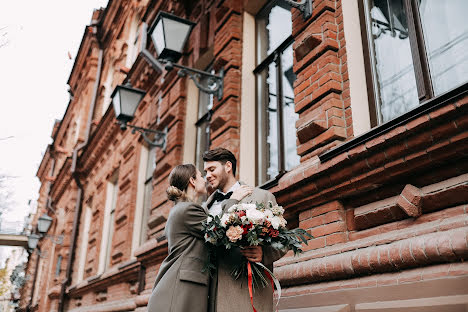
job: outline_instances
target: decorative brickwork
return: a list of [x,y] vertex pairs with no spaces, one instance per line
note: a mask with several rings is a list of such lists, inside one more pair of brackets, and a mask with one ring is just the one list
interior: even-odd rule
[[[257,56],[248,54],[255,42],[244,42],[246,27],[267,1],[208,0],[196,1],[110,1],[107,8],[95,11],[85,33],[68,82],[72,95],[63,119],[55,124],[52,134],[53,142],[47,149],[37,173],[41,182],[37,217],[46,212],[55,219],[48,234],[65,236],[62,246],[42,238],[39,244],[43,259],[34,254],[29,259],[27,273],[31,277],[24,287],[20,304],[22,311],[145,311],[160,264],[167,254],[167,241],[164,235],[165,223],[173,205],[166,198],[167,178],[172,168],[196,154],[188,150],[187,131],[198,131],[187,120],[188,112],[194,112],[188,78],[151,66],[140,52],[129,68],[125,67],[130,51],[141,49],[142,22],[151,25],[159,11],[167,11],[197,23],[187,42],[180,64],[203,70],[211,63],[215,72],[224,71],[223,99],[213,99],[210,133],[211,147],[224,146],[239,158],[241,149],[259,145],[257,141],[247,145],[241,141],[242,110],[249,101],[243,99],[242,81],[254,75],[243,67],[242,61]],[[291,9],[293,46],[294,94],[296,136],[284,139],[296,142],[300,164],[262,186],[274,193],[279,204],[283,205],[289,226],[300,226],[314,236],[298,258],[289,254],[275,263],[275,273],[284,287],[279,310],[307,309],[311,311],[376,311],[400,304],[402,309],[425,306],[424,299],[443,308],[453,303],[464,307],[468,302],[467,282],[468,236],[468,94],[466,84],[425,103],[404,115],[355,137],[351,109],[361,104],[351,100],[348,55],[345,35],[344,0],[314,0],[312,14],[307,20],[298,9]],[[166,150],[156,149],[154,169],[148,180],[144,173],[145,142],[138,134],[122,131],[116,123],[109,97],[111,91],[126,79],[146,92],[132,125],[168,131]],[[129,41],[134,20],[140,25],[135,46]],[[255,138],[263,128],[257,125],[245,138]],[[253,172],[261,170],[253,158],[247,165]],[[146,196],[141,180],[153,187]],[[147,51],[156,55],[148,37]],[[62,260],[58,269],[58,255]]]

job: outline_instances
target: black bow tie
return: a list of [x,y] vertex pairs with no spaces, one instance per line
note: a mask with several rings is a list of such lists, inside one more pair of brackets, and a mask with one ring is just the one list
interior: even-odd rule
[[233,192],[232,191],[225,194],[222,193],[218,191],[215,192],[213,199],[208,207],[209,209],[213,204],[213,203],[217,201],[217,202],[221,202],[226,199],[229,199],[231,196]]

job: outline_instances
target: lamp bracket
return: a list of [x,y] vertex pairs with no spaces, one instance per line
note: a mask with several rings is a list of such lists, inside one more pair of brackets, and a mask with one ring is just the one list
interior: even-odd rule
[[225,70],[221,69],[218,76],[207,72],[196,69],[184,66],[164,59],[160,59],[160,61],[166,64],[165,69],[169,71],[173,69],[174,67],[179,68],[178,74],[180,77],[184,77],[188,75],[194,82],[197,87],[203,92],[208,94],[212,94],[217,96],[218,100],[221,100],[223,96],[224,80],[224,71]]
[[283,0],[281,1],[285,2],[291,6],[300,10],[303,14],[304,20],[308,19],[312,14],[312,1],[314,0],[302,0],[299,2],[292,0]]
[[[162,131],[135,126],[124,122],[120,122],[120,126],[122,130],[126,130],[127,127],[130,127],[132,130],[132,134],[139,132],[143,138],[150,146],[155,147],[159,147],[164,151],[166,150],[167,134],[168,130],[167,127]],[[155,136],[152,140],[151,136]]]

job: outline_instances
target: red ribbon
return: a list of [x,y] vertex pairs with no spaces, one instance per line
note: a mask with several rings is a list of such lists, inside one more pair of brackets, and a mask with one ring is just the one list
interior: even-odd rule
[[252,274],[252,270],[250,261],[247,262],[248,280],[248,286],[251,303],[252,307],[254,312],[257,312],[254,306],[253,301],[253,287]]

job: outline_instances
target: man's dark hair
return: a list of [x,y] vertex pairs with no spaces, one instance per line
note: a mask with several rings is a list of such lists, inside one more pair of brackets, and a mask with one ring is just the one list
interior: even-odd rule
[[237,162],[235,157],[233,153],[230,151],[224,148],[219,147],[214,149],[207,151],[203,154],[203,159],[205,162],[210,161],[218,161],[222,163],[224,165],[227,161],[231,162],[232,166],[232,170],[234,177],[236,174],[236,164]]

